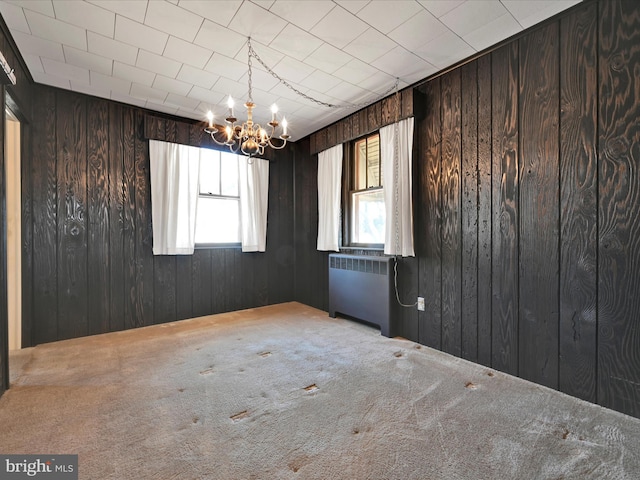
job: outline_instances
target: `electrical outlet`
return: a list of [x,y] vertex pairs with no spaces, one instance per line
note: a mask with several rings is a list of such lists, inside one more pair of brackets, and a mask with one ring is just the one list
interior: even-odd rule
[[425,302],[424,297],[418,297],[417,300],[417,309],[420,311],[425,311]]

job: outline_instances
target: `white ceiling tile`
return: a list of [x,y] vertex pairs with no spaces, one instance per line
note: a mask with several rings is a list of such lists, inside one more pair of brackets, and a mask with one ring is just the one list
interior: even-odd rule
[[306,0],[302,2],[299,0],[277,0],[270,9],[270,11],[282,18],[306,31],[310,30],[318,22],[336,6],[332,3],[325,0]]
[[89,85],[78,82],[71,81],[71,90],[77,92],[97,97],[109,99],[111,95],[111,91],[107,89],[99,88]]
[[358,59],[353,58],[352,60],[333,73],[335,76],[345,81],[355,84],[359,84],[380,71],[375,68],[365,63]]
[[182,63],[188,64],[198,68],[203,68],[211,57],[213,52],[209,49],[190,43],[176,37],[170,36],[162,56],[164,56]]
[[305,63],[325,72],[331,74],[346,64],[354,58],[345,52],[325,43],[323,44],[304,60]]
[[169,35],[165,33],[121,16],[116,16],[115,39],[124,43],[138,47],[157,54],[162,54],[166,45]]
[[277,104],[279,111],[278,115],[280,116],[283,112],[283,107],[278,101],[279,97],[269,92],[264,91],[259,89],[254,89],[253,94],[253,98],[254,102],[258,108],[262,109],[267,107],[269,108],[275,103]]
[[208,62],[205,68],[207,72],[213,73],[219,76],[223,76],[235,81],[239,81],[248,70],[248,65],[237,60],[215,53]]
[[[264,44],[269,45],[284,28],[288,24],[284,20],[261,7],[251,2],[244,1],[234,18],[229,27],[236,32],[246,37],[250,37],[255,40]],[[220,41],[224,41],[224,38],[219,38]]]
[[69,79],[57,77],[54,75],[37,72],[33,72],[32,76],[35,82],[60,88],[70,90],[70,83]]
[[145,108],[155,111],[172,115],[176,115],[178,108],[174,106],[162,104],[156,102],[150,101],[145,102]]
[[[252,84],[254,89],[261,89],[264,91],[270,91],[275,85],[279,83],[277,79],[270,74],[262,70],[252,70]],[[248,72],[240,78],[240,83],[247,85],[247,91],[248,89]]]
[[461,4],[465,3],[465,0],[418,0],[421,5],[425,8],[437,18],[441,17]]
[[87,0],[91,3],[104,9],[118,14],[140,23],[143,23],[145,18],[147,8],[148,0]]
[[310,75],[300,82],[301,85],[308,88],[321,93],[325,93],[339,84],[342,83],[342,80],[326,73],[321,71],[317,71]]
[[113,73],[114,77],[148,86],[152,86],[154,80],[157,74],[155,73],[126,64],[119,62],[114,62]]
[[470,56],[476,53],[474,49],[458,36],[447,30],[443,35],[414,49],[413,52],[434,66],[440,69],[452,64],[459,60]]
[[270,44],[270,47],[282,53],[299,60],[303,60],[321,46],[323,42],[317,38],[298,27],[288,23],[286,26],[276,37]]
[[208,103],[210,105],[209,109],[213,106],[221,103],[226,100],[226,95],[206,89],[198,86],[194,86],[188,94],[187,96],[191,98],[196,99],[202,102]]
[[197,14],[209,20],[224,26],[228,26],[242,3],[242,0],[229,0],[213,2],[210,0],[180,0],[178,4],[180,7]]
[[180,70],[181,64],[173,60],[148,52],[144,50],[140,50],[137,60],[136,66],[142,69],[157,73],[171,78],[175,78]]
[[138,48],[131,45],[120,42],[97,34],[92,32],[87,32],[88,51],[92,53],[131,65],[134,65],[136,61],[138,52]]
[[184,82],[171,78],[166,77],[161,75],[157,75],[152,85],[152,87],[157,89],[166,91],[170,93],[176,94],[182,96],[186,96],[192,88],[191,84]]
[[243,48],[247,41],[246,37],[230,30],[216,23],[205,20],[196,37],[194,43],[203,47],[211,49],[228,57],[235,57]]
[[439,18],[440,20],[452,30],[456,34],[461,37],[466,35],[479,28],[483,25],[496,19],[508,12],[502,3],[498,0],[469,0]]
[[402,78],[405,76],[411,75],[417,72],[422,72],[433,71],[434,66],[423,60],[419,57],[399,46],[382,57],[372,62],[373,66],[393,76]]
[[572,6],[580,2],[580,0],[541,0],[525,2],[510,0],[503,0],[502,2],[508,10],[520,24],[523,28],[527,28]]
[[167,105],[174,106],[177,108],[181,108],[193,110],[197,108],[201,101],[192,98],[188,98],[183,95],[181,95],[170,92],[166,99],[164,103]]
[[86,37],[86,33],[84,29],[32,11],[27,10],[25,13],[30,29],[38,37],[71,46],[81,49],[86,50],[87,46]]
[[112,73],[113,60],[87,52],[83,50],[79,50],[72,47],[64,46],[65,59],[67,63],[94,71],[107,75],[111,75]]
[[304,63],[289,57],[284,57],[281,61],[276,64],[272,69],[282,78],[290,82],[298,83],[305,78],[314,72],[316,69]]
[[194,40],[203,22],[202,17],[177,6],[166,2],[150,1],[148,4],[147,11],[144,23],[146,25],[190,42]]
[[126,95],[128,95],[131,88],[131,82],[121,78],[112,77],[95,72],[89,72],[91,79],[91,85],[97,88],[106,89]]
[[343,81],[334,87],[330,89],[327,93],[341,101],[341,104],[359,103],[363,98],[371,93],[355,85]]
[[514,35],[522,30],[521,25],[515,20],[511,14],[508,13],[504,15],[464,36],[463,39],[477,51],[483,50],[498,43],[506,37]]
[[409,51],[415,51],[425,44],[449,31],[449,29],[430,13],[425,10],[421,11],[403,24],[389,33],[389,37]]
[[40,56],[29,54],[22,54],[23,58],[31,74],[32,73],[37,72],[44,73],[44,69],[42,65],[41,58]]
[[35,11],[47,16],[51,17],[55,17],[55,15],[52,0],[19,0],[17,1],[13,0],[9,2],[14,4],[25,9]]
[[354,14],[356,14],[361,10],[368,4],[370,3],[370,0],[333,0],[342,7]]
[[343,48],[344,51],[366,63],[370,63],[394,49],[397,45],[394,41],[371,27]]
[[216,83],[220,76],[218,75],[195,68],[188,65],[183,65],[176,78],[179,80],[190,83],[208,90]]
[[74,66],[67,63],[60,62],[46,58],[42,58],[42,63],[46,74],[66,79],[79,81],[88,84],[90,83],[89,78],[89,71],[84,68]]
[[163,103],[168,94],[168,92],[152,88],[145,85],[141,85],[136,83],[132,83],[130,91],[130,95],[136,98],[143,99],[147,99],[151,101],[159,104]]
[[55,42],[19,32],[13,32],[14,39],[21,53],[26,54],[38,55],[44,57],[60,61],[64,61],[64,55],[62,46],[59,42]]
[[[302,101],[301,97],[297,93],[293,91],[289,88],[281,83],[279,83],[269,91],[271,93],[279,97],[286,98],[295,101]],[[309,88],[299,84],[290,83],[292,87],[305,94],[309,93]]]
[[19,6],[4,2],[0,2],[0,12],[9,29],[27,33],[31,33],[24,13],[23,9]]
[[91,85],[96,88],[107,89],[111,91],[120,93],[124,95],[128,95],[131,88],[131,81],[115,77],[105,75],[95,72],[90,72]]
[[260,6],[266,10],[268,10],[272,7],[275,2],[275,0],[249,0],[256,4]]
[[112,90],[110,98],[114,101],[123,103],[144,108],[146,104],[145,100],[136,99],[132,97],[127,94],[123,94],[119,92]]
[[[395,84],[396,78],[388,74],[378,70],[377,73],[365,80],[358,83],[358,85],[364,89],[374,92],[381,96],[386,96],[383,94],[388,94],[392,92]],[[402,81],[399,87],[402,88]]]
[[[259,61],[260,60],[266,64],[268,68],[273,69],[273,66],[282,60],[285,56],[284,54],[278,51],[252,40],[252,44],[254,52],[260,59],[253,58],[252,64],[254,69],[266,70]],[[244,46],[234,58],[247,66],[248,61],[248,46]]]
[[[358,12],[357,16],[364,21],[384,34],[387,34],[412,17],[423,10],[419,4],[412,0],[378,0],[370,3]],[[393,15],[388,14],[393,10]]]
[[312,28],[311,33],[338,48],[343,48],[359,36],[370,27],[367,24],[343,8],[339,6],[330,11],[325,17]]
[[55,15],[57,19],[75,25],[81,25],[86,29],[112,38],[114,34],[115,18],[115,13],[109,11],[86,2],[80,2],[76,0],[56,0],[54,4]]
[[237,105],[242,105],[246,100],[248,89],[246,85],[229,79],[224,77],[220,77],[216,83],[211,89],[213,92],[220,93],[226,96],[231,95],[235,100]]

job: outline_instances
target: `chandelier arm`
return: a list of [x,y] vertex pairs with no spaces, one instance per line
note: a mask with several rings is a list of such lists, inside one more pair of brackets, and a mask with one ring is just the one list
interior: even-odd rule
[[215,130],[217,131],[213,131],[209,132],[210,135],[212,139],[217,145],[224,146],[228,145],[227,142],[222,142],[218,141],[215,137],[215,133],[219,133],[221,131],[219,130]]
[[272,148],[276,150],[278,150],[282,149],[286,146],[287,142],[287,140],[285,139],[280,139],[282,140],[282,144],[279,146],[278,146],[271,142],[274,139],[270,138],[267,140],[267,144]]

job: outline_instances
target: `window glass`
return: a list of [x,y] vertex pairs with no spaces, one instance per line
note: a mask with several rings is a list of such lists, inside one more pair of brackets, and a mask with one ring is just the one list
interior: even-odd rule
[[376,133],[365,138],[356,141],[353,145],[353,175],[349,223],[350,227],[350,244],[368,244],[375,245],[384,243],[385,210],[382,171],[381,164],[379,135]]
[[240,243],[241,239],[240,228],[239,170],[239,157],[235,154],[209,149],[201,149],[200,162],[200,186],[196,217],[196,230],[195,241],[197,245],[225,244]]
[[212,196],[202,196],[199,198],[196,219],[196,244],[236,243],[240,243],[240,210],[238,198],[223,198]]
[[352,199],[352,242],[358,244],[384,244],[384,229],[386,216],[385,211],[384,193],[382,189],[374,189],[376,190],[359,192],[354,193]]
[[200,194],[221,195],[220,182],[220,152],[209,149],[200,149],[200,175],[199,179],[200,183]]

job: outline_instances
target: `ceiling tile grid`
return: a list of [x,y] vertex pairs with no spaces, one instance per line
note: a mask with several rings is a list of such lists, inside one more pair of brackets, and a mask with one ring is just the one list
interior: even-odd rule
[[[232,94],[236,102],[236,116],[241,118],[248,93],[248,37],[264,65],[252,57],[252,83],[256,122],[269,121],[271,103],[279,104],[279,116],[286,115],[292,140],[297,140],[377,100],[392,89],[396,81],[402,89],[495,44],[575,4],[581,0],[165,0],[0,0],[0,12],[36,82],[150,109],[203,121],[210,108],[219,119],[225,117],[227,97]],[[313,100],[334,104],[332,109]]]

